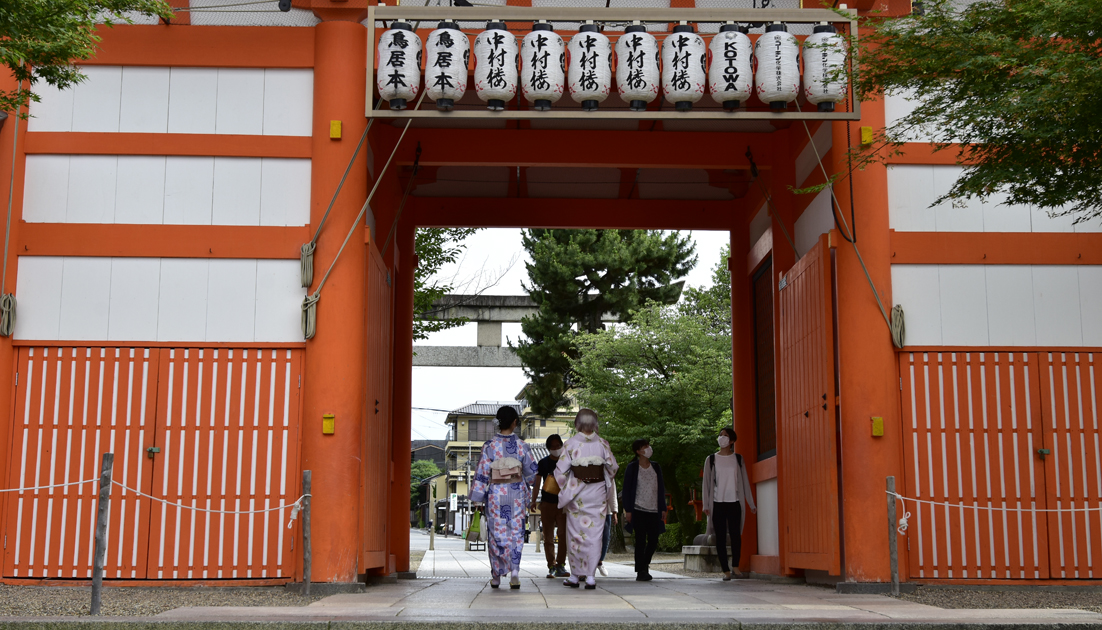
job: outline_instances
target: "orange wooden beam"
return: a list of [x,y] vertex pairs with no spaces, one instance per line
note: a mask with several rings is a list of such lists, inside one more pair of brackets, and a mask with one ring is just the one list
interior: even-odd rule
[[310,158],[312,141],[311,137],[241,135],[130,133],[52,132],[29,132],[26,137],[25,152],[29,154],[153,155],[263,157]]
[[969,233],[901,232],[891,231],[892,264],[1036,264],[1041,265],[1086,264],[1093,265],[1102,264],[1102,233]]
[[632,199],[586,199],[528,198],[520,202],[510,198],[411,198],[406,209],[413,212],[418,227],[510,227],[573,228],[662,229],[728,230],[744,224],[747,207],[739,201]]
[[889,156],[884,159],[887,164],[936,165],[966,165],[972,163],[966,151],[962,157],[961,153],[962,145],[957,144],[949,145],[941,150],[935,151],[935,145],[931,143],[912,142],[903,144],[900,155]]
[[24,256],[158,257],[298,259],[300,246],[310,239],[309,227],[156,225],[102,224],[53,224],[20,222],[19,238],[13,244],[16,254]]
[[185,26],[175,23],[171,25],[122,25],[111,28],[102,26],[97,29],[97,35],[101,37],[100,49],[94,58],[82,61],[81,65],[112,65],[145,66],[294,68],[311,68],[314,64],[314,28],[291,27]]

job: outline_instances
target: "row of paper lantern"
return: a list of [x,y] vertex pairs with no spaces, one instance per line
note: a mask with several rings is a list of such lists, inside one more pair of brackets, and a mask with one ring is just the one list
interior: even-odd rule
[[[800,95],[800,44],[782,23],[771,23],[753,46],[743,25],[724,24],[709,44],[687,24],[677,25],[661,45],[641,24],[630,25],[614,44],[591,23],[583,24],[567,44],[546,22],[537,22],[519,45],[504,22],[490,22],[474,41],[474,85],[477,96],[492,110],[503,110],[507,101],[515,98],[518,89],[535,110],[547,110],[567,92],[587,111],[596,110],[612,91],[613,51],[615,47],[616,89],[633,111],[643,111],[661,92],[680,111],[687,111],[707,93],[727,110],[735,110],[756,91],[760,99],[774,109],[784,109]],[[471,43],[455,22],[442,22],[429,34],[425,48],[425,89],[440,110],[450,111],[467,90]],[[378,89],[392,109],[401,110],[421,92],[422,42],[409,23],[395,22],[381,36],[378,47]],[[803,66],[804,96],[821,111],[830,111],[846,97],[847,85],[837,77],[845,61],[845,40],[832,26],[823,23],[804,41]]]

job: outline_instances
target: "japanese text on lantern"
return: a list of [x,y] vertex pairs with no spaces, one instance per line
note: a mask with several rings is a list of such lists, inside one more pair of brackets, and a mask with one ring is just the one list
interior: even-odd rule
[[648,87],[643,71],[644,63],[644,51],[639,49],[642,47],[644,38],[638,34],[631,34],[628,40],[629,53],[627,63],[629,71],[627,79],[627,85],[633,89],[642,89]]
[[396,88],[403,87],[408,87],[400,69],[405,67],[409,42],[404,33],[400,31],[394,33],[393,37],[389,45],[388,56],[385,66],[394,70],[388,77],[386,85]]

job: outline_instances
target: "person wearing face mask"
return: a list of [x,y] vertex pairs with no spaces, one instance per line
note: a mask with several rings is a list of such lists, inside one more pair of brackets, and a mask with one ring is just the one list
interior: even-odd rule
[[664,482],[661,467],[655,462],[650,461],[653,451],[647,439],[637,439],[631,444],[637,458],[626,466],[623,487],[623,504],[625,512],[625,530],[634,531],[635,543],[635,570],[637,574],[636,581],[649,581],[653,579],[649,572],[649,565],[657,548],[659,535],[665,531],[665,522],[667,511]]
[[[570,575],[565,568],[567,550],[566,513],[558,507],[558,499],[559,487],[554,476],[554,471],[558,461],[564,450],[562,438],[556,433],[547,438],[545,443],[549,451],[550,455],[540,460],[538,464],[536,483],[533,490],[541,493],[539,502],[540,522],[544,543],[544,548],[548,569],[547,578],[566,577]],[[558,534],[557,554],[555,540],[556,530]],[[531,503],[536,504],[536,499],[534,495]]]
[[[733,452],[737,436],[732,427],[723,427],[717,439],[720,450],[706,459],[703,474],[703,510],[710,518],[715,532],[718,557],[724,576],[722,581],[729,581],[733,575],[741,576],[739,565],[741,561],[741,536],[745,521],[746,507],[756,514],[756,510],[745,465],[742,456]],[[727,546],[728,533],[733,556],[732,563],[728,565]]]

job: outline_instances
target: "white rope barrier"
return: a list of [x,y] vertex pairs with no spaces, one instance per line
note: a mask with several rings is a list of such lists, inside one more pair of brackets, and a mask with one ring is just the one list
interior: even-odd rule
[[29,487],[25,487],[9,489],[0,489],[0,493],[9,492],[19,492],[66,487],[68,486],[79,485],[98,482],[98,478],[87,480],[57,484]]
[[1066,513],[1102,511],[1102,506],[1090,508],[1078,508],[1072,507],[1051,509],[1006,507],[971,505],[960,503],[939,502],[908,497],[889,491],[885,491],[903,504],[904,514],[900,520],[898,530],[900,534],[905,534],[908,526],[908,520],[911,516],[910,512],[906,511],[906,501],[911,501],[918,504],[924,504],[949,508],[969,509],[1002,512],[1035,513]]
[[296,501],[291,504],[282,504],[276,507],[253,510],[240,511],[226,510],[219,510],[189,506],[179,503],[175,503],[140,491],[129,487],[120,482],[112,480],[113,484],[136,494],[162,503],[174,507],[207,513],[220,514],[255,514],[271,512],[291,508],[295,510],[292,519],[297,515],[297,510],[301,508],[301,502],[307,495],[300,496]]

